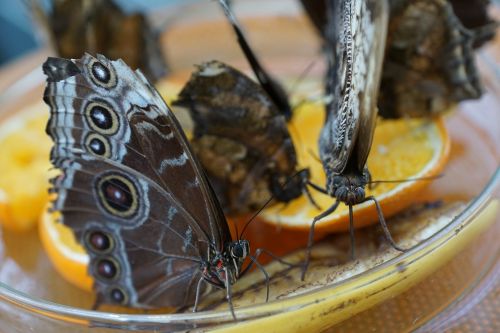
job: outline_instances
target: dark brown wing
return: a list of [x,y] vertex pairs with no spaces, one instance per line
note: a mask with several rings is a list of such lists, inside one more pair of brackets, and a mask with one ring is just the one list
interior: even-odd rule
[[96,281],[95,287],[102,301],[138,306],[182,306],[194,302],[194,285],[201,276],[200,263],[207,258],[209,245],[219,250],[231,239],[228,227],[205,176],[190,150],[183,132],[169,109],[156,91],[140,72],[134,72],[121,61],[110,61],[103,56],[93,57],[86,54],[82,59],[74,61],[50,57],[43,66],[48,79],[44,99],[51,109],[51,115],[46,130],[55,143],[51,153],[53,164],[61,170],[61,175],[53,180],[53,191],[57,193],[53,208],[62,212],[62,222],[72,228],[78,240],[86,247],[91,259],[89,268]]
[[167,67],[158,40],[158,35],[154,32],[145,15],[138,13],[127,13],[111,0],[90,1],[80,0],[49,0],[51,11],[44,10],[45,6],[41,5],[42,0],[30,0],[34,11],[43,23],[58,55],[64,58],[78,58],[86,52],[93,54],[102,54],[111,59],[122,58],[132,69],[140,68],[147,77],[152,80],[157,80],[166,75]]
[[[446,111],[449,107],[462,100],[480,98],[482,91],[474,58],[474,46],[479,45],[493,36],[495,29],[495,24],[488,20],[484,2],[481,6],[475,1],[465,1],[423,0],[399,0],[396,6],[392,6],[385,60],[379,101],[380,113],[383,117],[394,118],[405,116],[430,116]],[[472,20],[466,15],[465,11],[477,19]],[[459,14],[458,18],[455,9]]]
[[292,116],[292,110],[287,93],[278,81],[270,75],[260,63],[260,62],[247,41],[242,29],[234,14],[228,0],[218,0],[229,22],[232,26],[236,34],[238,42],[254,73],[257,79],[265,91],[274,103],[281,114],[284,115],[287,120],[290,120]]
[[319,145],[320,149],[320,156],[327,174],[338,174],[343,172],[348,165],[362,171],[366,162],[374,131],[377,111],[376,104],[385,40],[388,12],[388,7],[386,1],[365,0],[353,1],[335,1],[327,6],[329,15],[325,37],[325,51],[328,59],[327,86],[327,96],[332,100],[327,106],[327,120],[321,132]]
[[[222,204],[228,213],[241,213],[258,209],[272,196],[272,179],[283,183],[296,173],[296,153],[287,128],[285,119],[276,106],[259,85],[242,73],[220,62],[213,61],[201,65],[180,93],[178,99],[174,104],[188,108],[195,124],[194,137],[191,142],[196,153],[208,174]],[[297,195],[301,194],[300,188]]]

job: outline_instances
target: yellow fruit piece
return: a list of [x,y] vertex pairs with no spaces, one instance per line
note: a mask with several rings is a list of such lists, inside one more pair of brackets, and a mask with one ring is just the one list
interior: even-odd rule
[[46,209],[40,218],[39,233],[42,244],[55,268],[67,281],[80,288],[88,291],[92,291],[93,279],[87,272],[87,268],[89,261],[89,257],[82,246],[77,242],[71,229],[57,221],[59,212],[50,213]]
[[46,109],[41,103],[36,105],[17,114],[2,123],[0,129],[0,223],[4,228],[15,231],[25,231],[34,227],[47,201],[48,171],[51,166],[49,159],[49,155],[51,144],[50,140],[44,131],[48,116]]
[[[378,120],[371,151],[367,163],[373,180],[402,180],[412,178],[426,177],[438,174],[443,168],[448,158],[450,146],[450,140],[442,120],[438,118],[434,120],[403,119],[399,120]],[[318,138],[324,119],[324,107],[317,104],[308,104],[297,110],[290,125],[290,130],[297,149],[300,168],[309,167],[311,172],[311,181],[321,187],[325,186],[326,178],[321,164],[318,160]],[[380,202],[385,216],[391,216],[405,208],[415,200],[417,193],[427,185],[430,181],[411,181],[398,183],[380,183],[371,190],[367,187],[367,196],[374,195]],[[278,205],[265,210],[261,217],[267,222],[291,229],[308,230],[313,218],[323,211],[315,208],[304,196],[291,202],[285,207]],[[316,231],[344,231],[348,229],[348,206],[340,205],[334,213],[317,223]],[[354,206],[354,220],[356,228],[378,222],[374,203],[368,202]],[[323,210],[331,206],[336,199],[312,190],[313,198]]]

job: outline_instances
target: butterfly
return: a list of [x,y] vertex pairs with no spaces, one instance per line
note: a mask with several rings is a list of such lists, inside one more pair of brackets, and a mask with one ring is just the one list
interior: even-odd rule
[[98,304],[107,303],[146,308],[167,306],[182,307],[195,304],[195,310],[200,297],[214,287],[226,289],[232,316],[231,287],[242,274],[242,266],[246,258],[251,257],[248,240],[232,238],[221,208],[206,177],[190,147],[185,135],[171,110],[141,72],[131,70],[122,60],[112,61],[101,55],[94,57],[86,53],[80,60],[49,58],[42,66],[48,80],[43,99],[50,108],[50,117],[45,130],[54,142],[50,157],[53,164],[62,173],[51,180],[51,192],[56,193],[52,209],[61,212],[61,222],[72,229],[76,238],[90,256],[89,272],[94,278]]
[[211,61],[200,65],[180,92],[174,104],[188,109],[195,125],[191,145],[208,175],[212,185],[226,213],[232,215],[237,215],[257,210],[266,205],[271,197],[280,202],[288,202],[304,193],[309,194],[307,187],[310,172],[306,169],[297,171],[297,161],[296,152],[288,130],[285,118],[261,86],[236,69],[219,61]]
[[353,206],[370,200],[375,203],[381,224],[387,238],[394,247],[401,250],[393,240],[388,230],[378,201],[372,196],[366,196],[365,188],[370,181],[370,177],[366,164],[371,145],[376,122],[377,110],[377,95],[379,88],[388,19],[388,5],[386,0],[343,0],[327,2],[327,20],[325,34],[325,53],[328,63],[326,78],[326,94],[331,97],[326,107],[327,117],[319,137],[319,154],[327,178],[325,189],[313,184],[315,189],[336,199],[333,205],[314,218],[310,229],[309,240],[302,278],[304,278],[309,263],[311,247],[313,242],[315,224],[335,211],[341,202],[349,206],[351,241],[351,255],[354,256]]
[[237,215],[256,210],[270,203],[270,197],[276,202],[287,203],[304,194],[309,198],[310,202],[317,206],[307,188],[310,174],[308,169],[297,170],[297,156],[286,123],[291,117],[291,107],[284,89],[261,65],[246,39],[227,1],[221,0],[219,2],[236,34],[238,41],[258,80],[258,84],[236,69],[217,61],[201,64],[180,93],[174,104],[188,109],[194,122],[194,137],[191,143],[210,179],[225,212],[231,215]]
[[34,14],[45,29],[52,44],[60,57],[67,58],[79,58],[85,51],[94,54],[99,53],[113,59],[122,58],[131,68],[139,68],[150,80],[155,81],[167,75],[167,68],[158,39],[159,35],[152,27],[145,16],[140,13],[125,13],[123,9],[112,0],[89,1],[81,0],[49,0],[50,9],[44,9],[42,0],[28,0]]
[[[480,98],[482,91],[474,59],[474,48],[493,37],[497,25],[488,16],[486,8],[489,1],[481,0],[470,1],[454,0],[390,0],[389,22],[386,47],[378,102],[380,115],[385,118],[413,117],[430,116],[446,111],[450,106],[462,100]],[[327,19],[326,0],[320,1],[301,0],[303,6],[317,29],[324,38]]]
[[[483,13],[486,6],[479,6],[473,2],[468,2],[467,10],[470,14],[479,13],[480,21],[471,22],[465,15],[457,16],[455,9],[463,8],[457,0],[417,0],[415,1],[399,1],[399,5],[391,7],[391,21],[388,31],[386,53],[379,100],[380,114],[387,118],[432,116],[444,112],[456,103],[464,100],[480,98],[482,94],[482,87],[474,57],[474,47],[480,44],[494,35],[496,25],[488,21]],[[467,28],[465,24],[472,28]]]

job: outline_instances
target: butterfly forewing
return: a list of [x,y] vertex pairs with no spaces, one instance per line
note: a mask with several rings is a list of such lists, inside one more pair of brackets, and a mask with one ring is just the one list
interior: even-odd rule
[[327,95],[330,99],[327,109],[327,120],[322,130],[320,138],[320,156],[328,172],[341,173],[345,170],[348,164],[360,171],[364,168],[370,147],[375,125],[377,111],[376,106],[376,100],[379,84],[381,67],[385,42],[385,36],[387,24],[387,1],[356,0],[348,1],[333,1],[327,4],[328,16],[325,34],[325,52],[328,60],[327,83]]
[[52,110],[46,130],[55,142],[51,155],[54,165],[62,171],[53,181],[53,191],[57,193],[53,208],[62,212],[62,222],[73,229],[77,238],[86,248],[91,258],[90,271],[96,279],[95,286],[101,301],[137,306],[182,306],[193,302],[194,294],[192,286],[201,276],[200,263],[207,258],[210,243],[221,251],[225,242],[231,240],[226,222],[213,198],[212,191],[191,152],[183,133],[168,107],[140,72],[133,72],[122,61],[111,61],[101,56],[96,58],[86,54],[82,59],[73,61],[49,58],[43,67],[49,80],[43,97]]

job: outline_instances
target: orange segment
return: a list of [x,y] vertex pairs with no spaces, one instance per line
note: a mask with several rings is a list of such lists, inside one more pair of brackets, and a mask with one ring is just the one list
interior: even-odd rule
[[39,233],[42,244],[55,268],[67,281],[80,288],[88,291],[92,291],[93,279],[87,272],[87,266],[89,262],[89,257],[82,246],[77,242],[71,229],[56,221],[59,213],[49,213],[47,210],[41,215],[39,227]]
[[[368,166],[373,180],[398,180],[436,175],[442,170],[448,158],[450,143],[449,136],[441,119],[431,120],[383,120],[379,119],[375,133],[373,144],[368,160]],[[289,129],[296,144],[300,167],[310,167],[312,177],[311,181],[321,187],[325,186],[326,178],[321,164],[318,160],[318,138],[324,119],[324,109],[321,105],[308,104],[297,110]],[[374,195],[380,201],[385,217],[391,216],[407,207],[430,181],[411,181],[399,183],[381,183],[372,190],[367,188],[367,196]],[[312,219],[322,212],[309,203],[304,196],[284,206],[280,205],[267,209],[261,216],[266,221],[287,228],[308,230]],[[334,213],[317,223],[317,230],[327,232],[348,230],[348,207],[341,204]],[[371,202],[354,206],[354,219],[356,228],[378,222],[375,206]],[[313,197],[322,209],[326,209],[334,203],[334,199],[328,196],[312,190]]]
[[51,143],[44,130],[48,115],[45,107],[38,104],[4,121],[0,127],[0,224],[7,229],[17,231],[25,231],[34,227],[47,201],[47,187],[48,171],[51,165],[48,159]]

